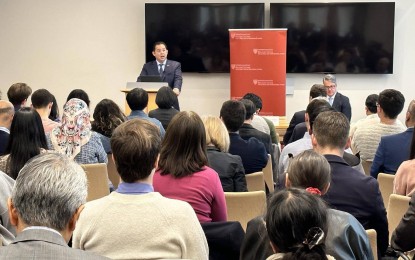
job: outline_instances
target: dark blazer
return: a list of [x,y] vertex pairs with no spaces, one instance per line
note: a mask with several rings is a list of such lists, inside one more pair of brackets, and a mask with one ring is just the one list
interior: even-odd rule
[[240,128],[239,130],[239,134],[243,139],[247,140],[252,137],[256,138],[264,144],[267,152],[269,154],[273,153],[272,152],[272,143],[270,135],[269,135],[258,130],[253,127],[252,125],[244,123]]
[[0,130],[0,155],[4,155],[3,154],[8,144],[9,136],[9,134],[7,132]]
[[289,138],[288,144],[296,141],[303,138],[305,133],[307,132],[307,126],[305,122],[303,122],[298,124],[294,127],[294,128],[293,132],[290,139]]
[[93,260],[108,259],[107,257],[99,256],[85,251],[69,248],[62,236],[51,231],[39,229],[29,229],[31,230],[26,230],[18,234],[13,242],[7,246],[0,248],[0,259],[52,259],[60,260],[81,259]]
[[[169,86],[173,89],[174,88],[178,88],[181,92],[182,82],[182,76],[181,65],[178,61],[167,60],[166,65],[163,72],[162,79],[163,82],[167,82]],[[137,78],[137,82],[141,81],[140,76],[145,75],[159,75],[159,70],[156,59],[153,61],[145,63],[140,74],[141,75]],[[173,107],[180,111],[178,100],[175,100]]]
[[350,102],[348,97],[341,94],[342,93],[337,92],[334,99],[332,106],[336,111],[341,112],[344,114],[345,114],[349,121],[350,123],[351,117],[352,115]]
[[173,108],[168,109],[164,109],[156,108],[158,109],[151,110],[148,115],[149,115],[149,117],[157,119],[162,123],[164,129],[167,130],[167,127],[173,117],[179,112],[177,109]]
[[412,139],[414,128],[412,127],[401,133],[387,136],[382,136],[373,161],[370,172],[371,176],[377,179],[377,177],[380,172],[384,173],[388,173],[395,174],[397,170],[402,162],[409,159],[411,141]]
[[397,250],[404,252],[412,250],[415,246],[415,235],[414,237],[415,229],[415,194],[413,194],[409,203],[409,207],[407,211],[397,227],[393,233],[391,239],[391,247]]
[[247,140],[242,139],[239,134],[235,133],[229,133],[230,138],[230,142],[229,153],[240,156],[245,170],[245,174],[257,172],[262,170],[266,165],[268,161],[268,156],[264,144],[259,141],[259,140],[255,138],[251,138]]
[[245,171],[240,156],[222,152],[215,147],[208,146],[207,151],[209,166],[212,168],[218,173],[224,192],[243,192],[247,191],[247,188],[245,176]]
[[354,216],[362,225],[366,229],[375,229],[377,233],[377,239],[378,253],[383,254],[386,250],[388,246],[388,225],[385,208],[382,197],[380,193],[378,182],[373,177],[365,175],[349,166],[342,158],[334,155],[325,155],[331,167],[331,177],[330,188],[323,198],[332,208],[347,212]]
[[283,141],[284,145],[286,145],[288,144],[294,129],[296,125],[300,123],[305,122],[305,110],[300,111],[296,112],[295,113],[291,119],[291,120],[285,134],[284,135]]

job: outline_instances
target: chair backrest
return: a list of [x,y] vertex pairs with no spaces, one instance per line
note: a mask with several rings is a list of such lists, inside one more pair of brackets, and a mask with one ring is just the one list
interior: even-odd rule
[[114,187],[114,189],[117,189],[120,182],[120,177],[117,171],[114,160],[113,159],[112,154],[108,154],[108,161],[107,168],[108,176],[112,183]]
[[365,174],[368,176],[370,176],[370,170],[373,163],[373,161],[369,161],[363,160],[361,161]]
[[379,173],[377,180],[379,184],[379,188],[384,202],[385,208],[388,209],[389,197],[393,192],[393,183],[395,176],[396,175],[381,173]]
[[98,199],[105,196],[109,194],[108,176],[107,169],[107,165],[104,163],[100,163],[96,164],[87,164],[81,165],[85,172],[88,180],[88,192],[87,201]]
[[263,172],[264,179],[270,193],[274,191],[274,183],[273,172],[271,156],[272,155],[268,154],[268,160],[267,165],[263,168],[262,172]]
[[248,191],[265,191],[265,185],[264,176],[263,172],[254,172],[256,173],[246,174],[245,175],[247,186]]
[[246,230],[247,224],[250,220],[264,213],[266,206],[266,196],[264,191],[255,191],[249,192],[225,192],[225,196],[227,207],[228,221],[239,221],[244,230]]
[[400,195],[396,194],[391,194],[389,198],[389,201],[387,213],[388,224],[389,234],[389,240],[390,240],[393,232],[396,228],[400,222],[402,218],[406,212],[408,210],[409,206],[410,197]]
[[366,232],[368,236],[369,240],[373,255],[374,259],[375,260],[377,260],[378,259],[377,254],[377,235],[376,230],[372,229],[368,229],[370,230],[366,230]]

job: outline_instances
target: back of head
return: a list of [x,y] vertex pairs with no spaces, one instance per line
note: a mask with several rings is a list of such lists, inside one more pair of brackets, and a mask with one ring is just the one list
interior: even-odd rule
[[53,101],[51,109],[49,116],[49,120],[50,119],[54,121],[58,120],[58,121],[60,120],[59,109],[55,96],[52,93],[52,103]]
[[220,111],[220,116],[229,132],[237,132],[244,122],[246,117],[246,113],[245,106],[239,101],[233,100],[229,100],[224,102]]
[[160,109],[168,109],[172,108],[173,105],[177,99],[177,97],[171,88],[167,86],[162,86],[157,92],[156,98],[155,101],[157,105]]
[[306,150],[292,158],[288,167],[287,172],[288,176],[287,177],[290,183],[290,187],[303,189],[314,188],[309,191],[315,193],[319,195],[326,190],[330,182],[331,176],[331,169],[329,164],[325,157],[312,150]]
[[111,147],[113,154],[116,167],[121,178],[124,182],[131,183],[145,179],[150,175],[155,167],[161,144],[161,139],[160,132],[157,126],[146,120],[136,118],[125,122],[118,126],[113,133],[111,139]]
[[87,181],[85,173],[79,165],[72,160],[63,155],[55,153],[46,153],[37,156],[30,160],[22,169],[16,181],[11,198],[14,206],[17,210],[18,214],[25,224],[29,226],[42,226],[51,228],[60,231],[64,230],[74,214],[81,205],[85,204],[87,195]]
[[10,102],[15,106],[20,105],[23,101],[29,97],[32,92],[32,89],[25,83],[14,83],[8,90],[7,95]]
[[406,122],[407,127],[410,127],[415,125],[415,100],[412,100],[409,105],[408,107],[407,114],[407,121],[409,122]]
[[253,117],[256,111],[256,108],[254,104],[251,100],[245,99],[240,99],[241,103],[245,106],[246,113],[245,118],[245,120],[253,119]]
[[53,103],[53,97],[51,93],[48,90],[44,89],[40,89],[35,91],[34,91],[31,97],[32,106],[36,109],[44,108],[48,106],[52,101]]
[[400,91],[393,89],[385,89],[379,94],[378,101],[379,106],[381,107],[386,117],[390,118],[391,119],[396,119],[403,109],[405,101],[405,99],[403,95]]
[[92,130],[93,130],[105,136],[110,137],[117,126],[126,121],[126,118],[121,110],[117,104],[113,101],[109,99],[102,99],[96,106],[93,115]]
[[206,148],[206,135],[204,126],[202,121],[198,114],[192,111],[182,111],[175,115],[169,125],[169,127],[163,140],[160,155],[160,159],[158,165],[162,175],[170,174],[178,178],[190,175],[201,170],[208,162]]
[[248,93],[246,94],[241,98],[251,100],[254,104],[257,110],[262,110],[262,108],[263,106],[261,97],[253,93]]
[[69,94],[66,101],[68,101],[73,98],[76,98],[84,101],[89,108],[90,102],[89,97],[87,93],[84,90],[80,89],[73,89]]
[[331,111],[327,111],[319,114],[314,122],[313,130],[313,134],[316,139],[318,144],[322,147],[334,148],[339,149],[344,149],[346,145],[350,128],[350,124],[348,120],[344,114],[340,112]]
[[310,95],[311,99],[318,97],[327,97],[327,93],[326,89],[323,84],[314,84],[310,89]]
[[330,105],[328,101],[324,99],[314,99],[307,105],[306,112],[308,114],[308,118],[310,127],[310,129],[313,129],[314,122],[316,118],[321,112],[328,111],[334,111],[334,110]]
[[227,152],[229,148],[230,142],[229,135],[225,125],[224,124],[220,119],[220,118],[213,116],[203,116],[202,119],[205,128],[206,134],[206,141],[207,145],[213,145],[217,148],[222,152]]
[[4,100],[0,100],[0,125],[4,127],[6,123],[10,128],[10,121],[15,113],[13,104],[11,102]]
[[31,158],[40,153],[40,148],[47,149],[46,139],[41,119],[38,113],[32,108],[26,107],[16,111],[10,129],[10,135],[8,144],[5,151],[5,154],[10,154],[7,164],[7,171],[11,177],[15,179],[23,165]]
[[128,105],[132,111],[139,110],[143,110],[148,104],[148,92],[141,88],[133,88],[126,96],[126,100]]
[[376,94],[371,94],[366,98],[365,105],[369,111],[373,114],[375,114],[377,113],[377,109],[378,97],[380,97]]
[[324,248],[324,236],[327,232],[327,207],[320,197],[310,194],[304,190],[296,189],[289,189],[275,192],[271,197],[269,201],[265,218],[266,222],[267,232],[271,242],[277,249],[281,253],[285,253],[284,259],[327,259]]

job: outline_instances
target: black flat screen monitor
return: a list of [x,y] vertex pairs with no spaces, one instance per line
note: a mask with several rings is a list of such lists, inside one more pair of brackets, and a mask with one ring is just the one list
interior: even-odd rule
[[169,51],[168,56],[169,59],[181,62],[183,72],[229,72],[229,34],[228,29],[251,29],[264,28],[264,3],[182,3],[169,4],[167,3],[145,3],[146,61],[154,60],[152,53],[153,44],[157,41],[162,41],[166,43]]
[[287,28],[287,73],[319,73],[323,72],[352,74],[365,73],[393,74],[393,66],[394,28],[395,2],[360,2],[356,3],[270,3],[270,27],[275,28]]
[[143,75],[138,78],[139,82],[162,82],[162,78],[158,75]]

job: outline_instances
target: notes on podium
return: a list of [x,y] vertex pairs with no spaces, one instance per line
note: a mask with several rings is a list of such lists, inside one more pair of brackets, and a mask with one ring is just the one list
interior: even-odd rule
[[[163,82],[127,82],[126,87],[126,88],[120,91],[124,92],[126,96],[132,89],[137,88],[141,88],[147,91],[149,96],[148,106],[145,110],[146,113],[158,107],[155,102],[156,95],[158,90],[162,87],[167,85],[167,83]],[[127,116],[130,114],[131,110],[126,101],[125,102],[125,108],[124,112]]]

